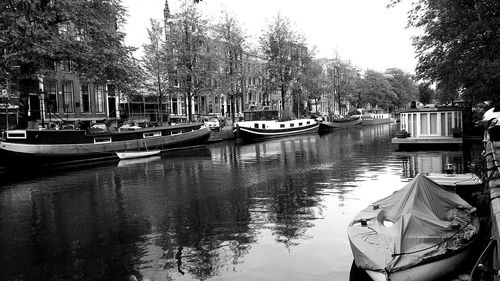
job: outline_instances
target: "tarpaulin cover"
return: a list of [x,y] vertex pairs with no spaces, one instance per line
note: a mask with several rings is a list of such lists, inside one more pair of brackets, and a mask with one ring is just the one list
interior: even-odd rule
[[[358,214],[349,225],[348,234],[355,262],[359,268],[377,271],[393,272],[419,264],[426,259],[438,257],[451,250],[457,250],[472,238],[480,229],[476,219],[473,224],[471,211],[473,207],[456,194],[442,187],[422,174],[418,174],[415,178],[400,190],[387,197],[373,203]],[[366,220],[366,224],[361,222]]]

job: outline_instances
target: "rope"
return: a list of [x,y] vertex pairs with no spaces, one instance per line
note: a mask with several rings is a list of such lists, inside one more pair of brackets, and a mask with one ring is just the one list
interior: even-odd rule
[[464,230],[466,227],[472,223],[472,217],[471,220],[459,230],[455,233],[446,239],[434,245],[418,250],[417,250],[410,252],[396,253],[392,254],[392,257],[400,256],[405,255],[412,254],[428,250],[432,248],[437,247],[442,244],[448,241]]

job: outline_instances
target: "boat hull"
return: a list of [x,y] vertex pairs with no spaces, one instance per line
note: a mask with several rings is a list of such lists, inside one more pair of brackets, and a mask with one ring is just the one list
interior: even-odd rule
[[306,125],[306,126],[292,128],[278,129],[261,129],[245,127],[239,126],[237,125],[233,132],[237,139],[243,141],[254,141],[266,139],[277,138],[296,135],[309,134],[317,134],[319,129],[319,124],[317,123]]
[[375,281],[405,281],[409,280],[414,281],[428,281],[441,280],[445,277],[455,272],[466,260],[471,251],[474,242],[472,242],[452,255],[445,255],[445,257],[437,260],[412,267],[406,269],[390,273],[388,277],[385,273],[368,270],[365,272]]
[[382,124],[386,124],[393,123],[393,119],[391,118],[372,119],[364,119],[363,117],[362,124],[364,126],[377,125]]
[[130,159],[146,157],[157,155],[162,151],[160,150],[154,150],[152,151],[144,151],[126,152],[116,152],[117,156],[121,159]]
[[330,132],[337,129],[347,128],[357,126],[362,124],[362,122],[361,118],[357,118],[357,119],[346,120],[342,120],[324,121],[320,122],[319,131],[321,133]]
[[[184,125],[123,132],[101,133],[89,133],[74,130],[70,131],[52,132],[62,137],[57,140],[51,140],[50,131],[27,131],[24,139],[15,140],[17,138],[8,139],[0,143],[0,155],[4,160],[7,167],[21,167],[27,164],[37,166],[52,166],[118,159],[116,152],[140,150],[165,150],[186,149],[205,145],[210,135],[210,129],[204,126],[188,126]],[[71,138],[72,132],[76,137]]]

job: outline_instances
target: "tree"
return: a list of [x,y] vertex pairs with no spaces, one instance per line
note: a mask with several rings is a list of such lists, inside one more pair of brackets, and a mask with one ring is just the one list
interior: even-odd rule
[[[65,62],[82,77],[97,83],[104,83],[113,84],[117,91],[128,90],[130,81],[129,69],[134,66],[132,55],[133,48],[128,47],[123,44],[124,33],[120,32],[117,27],[124,23],[125,10],[118,0],[101,1],[69,0],[47,1],[49,0],[31,1],[13,0],[15,1],[3,1],[0,7],[0,49],[5,53],[0,59],[0,75],[6,77],[14,75],[20,86],[21,100],[26,100],[29,92],[38,92],[38,76],[51,71],[56,63]],[[20,110],[21,118],[27,116],[27,111]],[[18,71],[11,71],[14,66]]]
[[[307,66],[302,77],[303,77],[303,87],[307,94],[307,98],[315,101],[316,107],[321,99],[322,95],[327,92],[327,80],[323,74],[323,70],[321,66],[318,61],[311,61]],[[315,112],[318,112],[318,108],[316,108]]]
[[162,24],[158,21],[151,19],[150,22],[151,26],[147,29],[148,35],[149,43],[143,45],[144,53],[142,60],[146,75],[146,85],[149,90],[157,95],[158,99],[158,106],[159,116],[158,120],[161,124],[163,121],[163,108],[162,104],[163,100],[163,94],[166,94],[168,86],[168,79],[170,59],[165,41]]
[[404,72],[400,69],[394,68],[390,68],[392,69],[387,69],[385,73],[388,80],[395,95],[395,99],[391,101],[391,107],[396,110],[404,107],[410,102],[417,99],[417,95],[418,91],[417,86],[413,79],[413,75]]
[[424,104],[428,104],[432,102],[434,100],[435,92],[432,88],[431,88],[429,83],[422,83],[418,85],[418,89],[419,101]]
[[231,15],[226,11],[223,11],[219,21],[214,27],[218,59],[217,59],[219,67],[215,70],[218,74],[218,78],[220,82],[218,86],[222,93],[226,94],[230,101],[231,114],[233,123],[235,122],[235,98],[238,96],[242,96],[242,92],[245,78],[243,66],[243,52],[245,41],[245,35],[235,16]]
[[264,30],[260,40],[261,49],[266,61],[265,66],[266,71],[269,75],[267,79],[271,89],[280,91],[281,95],[281,100],[283,108],[282,118],[291,118],[291,112],[285,112],[286,96],[300,69],[301,62],[299,59],[304,51],[305,45],[304,40],[292,29],[288,19],[277,14],[273,21],[269,23],[266,30]]
[[363,80],[362,86],[360,94],[362,100],[362,104],[369,104],[372,106],[377,106],[385,110],[389,110],[391,106],[391,101],[395,100],[396,94],[393,92],[390,84],[386,77],[382,73],[375,71],[371,70],[367,70],[364,75]]
[[[478,0],[474,1],[462,0],[449,0],[439,1],[422,0],[414,2],[409,18],[409,25],[422,30],[422,35],[416,37],[414,45],[416,49],[418,58],[417,73],[422,79],[436,83],[437,88],[445,89],[446,95],[446,100],[454,100],[461,92],[467,102],[491,100],[496,103],[500,102],[500,63],[500,37],[497,32],[500,28],[500,22],[498,18],[500,11],[500,2],[496,0]],[[401,0],[393,0],[389,5],[394,5]]]
[[215,49],[214,42],[208,39],[208,24],[207,20],[203,18],[196,5],[190,2],[183,2],[180,12],[171,17],[175,20],[170,28],[171,32],[169,35],[169,47],[173,53],[173,58],[176,64],[176,74],[179,79],[179,88],[184,93],[184,97],[187,103],[187,110],[188,120],[192,121],[192,102],[204,93],[210,90],[209,82],[214,74],[215,58]]

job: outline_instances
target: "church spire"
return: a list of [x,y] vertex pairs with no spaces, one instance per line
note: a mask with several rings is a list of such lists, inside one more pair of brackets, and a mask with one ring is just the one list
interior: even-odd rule
[[165,0],[164,15],[164,20],[167,21],[170,17],[170,12],[168,2],[168,0]]

